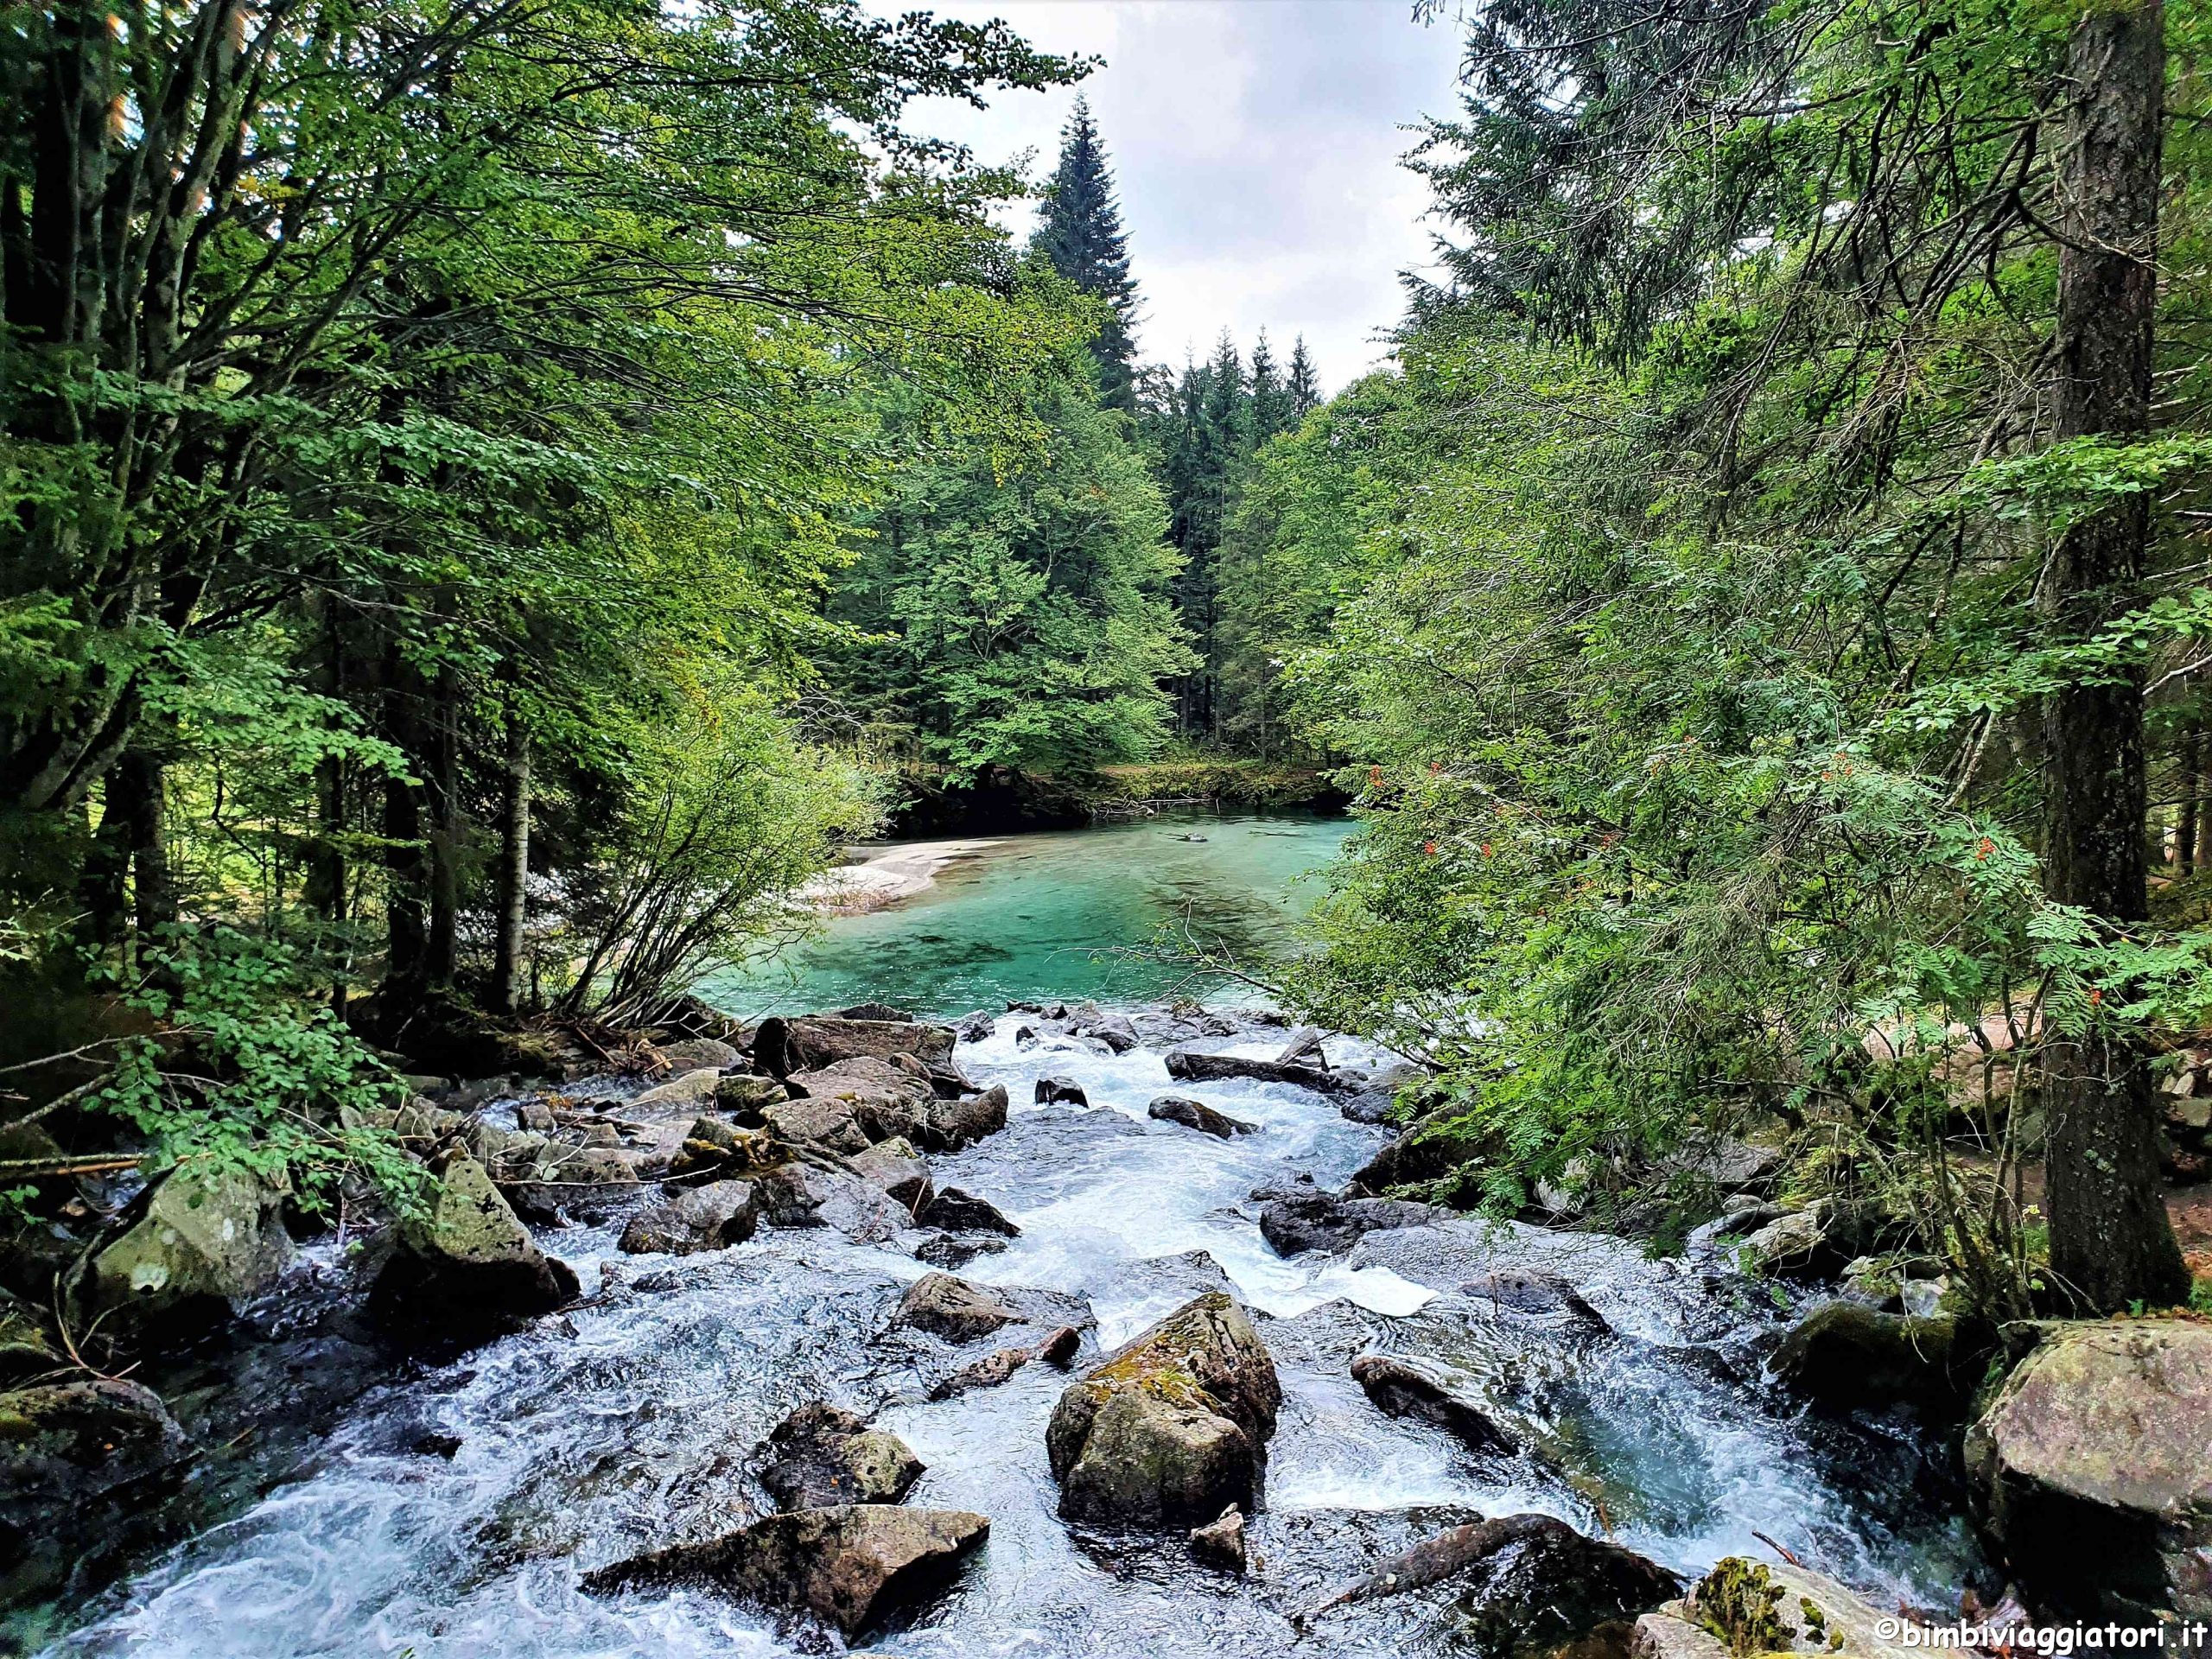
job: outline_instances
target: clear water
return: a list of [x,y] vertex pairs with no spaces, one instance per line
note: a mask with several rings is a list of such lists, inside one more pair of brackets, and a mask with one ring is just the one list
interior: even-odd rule
[[1221,982],[1151,954],[1162,943],[1193,943],[1241,963],[1257,963],[1289,944],[1295,923],[1319,893],[1309,874],[1330,859],[1354,825],[1344,818],[1256,817],[1163,818],[1098,829],[1006,837],[941,869],[932,887],[895,907],[830,921],[821,935],[773,960],[712,978],[699,988],[715,1004],[742,1017],[843,1007],[874,998],[925,1012],[952,1015],[1020,998],[1151,1002],[1220,989]]
[[[825,1653],[836,1643],[699,1591],[586,1596],[582,1574],[642,1549],[728,1531],[760,1501],[747,1462],[774,1422],[806,1400],[830,1398],[901,1433],[930,1467],[909,1502],[989,1515],[990,1541],[944,1600],[866,1650],[926,1659],[1281,1659],[1281,1655],[1467,1655],[1449,1586],[1301,1621],[1328,1592],[1421,1537],[1473,1517],[1543,1510],[1688,1573],[1768,1539],[1890,1603],[1952,1601],[1972,1557],[1939,1461],[1924,1439],[1897,1422],[1815,1422],[1763,1382],[1758,1357],[1778,1325],[1775,1309],[1725,1272],[1648,1259],[1619,1240],[1465,1221],[1369,1236],[1344,1258],[1278,1258],[1259,1235],[1254,1187],[1302,1173],[1336,1186],[1384,1139],[1298,1088],[1235,1082],[1194,1090],[1259,1132],[1224,1142],[1148,1118],[1147,1104],[1172,1086],[1159,1052],[1105,1055],[1071,1038],[1023,1045],[1012,1014],[955,1058],[1016,1102],[1007,1130],[937,1165],[938,1179],[996,1202],[1023,1230],[1008,1248],[961,1269],[968,1278],[1085,1296],[1098,1324],[1084,1359],[1203,1290],[1229,1285],[1252,1307],[1285,1389],[1245,1580],[1197,1568],[1180,1539],[1090,1535],[1059,1520],[1042,1437],[1065,1376],[1033,1364],[1002,1385],[931,1402],[929,1381],[975,1353],[887,1326],[900,1289],[925,1270],[904,1241],[862,1247],[825,1230],[771,1230],[730,1250],[677,1259],[620,1255],[612,1224],[546,1234],[586,1287],[577,1307],[448,1364],[397,1372],[251,1500],[65,1619],[54,1659],[295,1659],[410,1654],[416,1659],[612,1659]],[[932,911],[981,938],[995,905],[1064,918],[1020,936],[1044,980],[861,976],[865,951],[816,965],[809,1001],[874,996],[965,1007],[995,995],[1063,997],[1093,989],[1046,940],[1110,943],[1077,917],[1148,917],[1147,827],[1071,836],[997,876],[988,860],[911,915],[859,918],[881,952]],[[1489,1377],[1550,1450],[1547,1458],[1479,1459],[1440,1432],[1377,1413],[1347,1374],[1352,1356],[1380,1347]],[[1482,1271],[1516,1266],[1566,1274],[1606,1319],[1605,1332],[1506,1313],[1459,1289]],[[1081,1084],[1089,1107],[1029,1105],[1041,1075]],[[1249,887],[1267,927],[1286,914],[1280,883]],[[1258,1029],[1219,1046],[1268,1053],[1282,1033]],[[419,1450],[426,1430],[461,1442],[450,1461]],[[1284,845],[1273,868],[1284,879],[1302,856]],[[1338,1064],[1370,1058],[1332,1039]],[[997,959],[958,972],[1007,974]]]

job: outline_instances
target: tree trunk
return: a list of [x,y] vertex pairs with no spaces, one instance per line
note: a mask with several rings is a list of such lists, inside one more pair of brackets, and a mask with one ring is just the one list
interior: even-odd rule
[[[2071,93],[2060,177],[2066,243],[2060,254],[2056,428],[2060,439],[2101,434],[2125,438],[2147,430],[2156,294],[2157,215],[2165,59],[2161,0],[2093,10],[2077,26],[2068,52]],[[2077,1038],[2050,1032],[2044,1052],[2051,1268],[2058,1294],[2085,1312],[2114,1312],[2134,1301],[2161,1305],[2185,1297],[2190,1284],[2162,1202],[2157,1107],[2145,1050],[2137,1041],[2094,1031]],[[2113,683],[2066,686],[2046,699],[2049,828],[2044,856],[2046,892],[2123,926],[2147,918],[2143,683],[2139,671]],[[2148,502],[2138,494],[2069,528],[2056,547],[2042,601],[2060,638],[2085,639],[2138,603],[2149,527]],[[2108,987],[2107,1001],[2120,1001],[2126,988]]]
[[2193,721],[2186,731],[2179,770],[2182,792],[2176,836],[2175,861],[2179,874],[2185,876],[2194,873],[2200,807],[2198,791],[2200,729]]
[[[335,753],[319,760],[315,772],[315,832],[308,851],[305,895],[308,906],[334,933],[346,919],[347,874],[344,840],[346,807],[344,760]],[[336,624],[334,609],[325,601],[324,655],[318,676],[318,689],[331,698],[341,697],[346,686],[344,639]],[[344,1018],[349,988],[343,977],[334,972],[330,995],[333,1012]]]
[[457,927],[461,817],[459,790],[458,678],[449,667],[441,669],[434,687],[431,731],[431,764],[429,795],[430,811],[428,842],[429,918],[426,946],[425,976],[433,988],[449,988],[454,980],[457,964]]
[[499,912],[493,993],[493,1007],[499,1012],[513,1014],[522,1002],[527,900],[526,887],[531,818],[531,759],[529,733],[518,714],[511,707],[508,712],[505,759],[506,791],[503,815]]

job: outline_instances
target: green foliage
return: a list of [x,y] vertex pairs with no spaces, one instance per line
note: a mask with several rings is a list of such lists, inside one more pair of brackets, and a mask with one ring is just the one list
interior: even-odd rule
[[[1773,1582],[1765,1566],[1731,1556],[1719,1562],[1696,1586],[1694,1601],[1701,1624],[1725,1643],[1737,1659],[1788,1649],[1795,1636],[1777,1611],[1786,1591]],[[1817,1635],[1817,1623],[1808,1625]]]
[[632,735],[627,798],[594,857],[574,881],[567,922],[582,963],[560,1000],[563,1007],[615,1025],[648,1023],[659,1008],[710,971],[803,934],[815,920],[791,896],[834,861],[842,844],[874,830],[880,809],[870,779],[842,759],[799,741],[789,726],[755,691],[713,683]]
[[112,1071],[88,1103],[122,1120],[145,1145],[149,1173],[189,1163],[248,1171],[279,1185],[289,1181],[303,1207],[319,1211],[347,1179],[365,1180],[387,1201],[404,1210],[420,1204],[428,1179],[376,1117],[407,1103],[410,1091],[324,1007],[312,1004],[313,988],[295,952],[277,943],[221,926],[201,931],[174,930],[143,951],[146,978],[126,990],[125,1001],[156,1023],[156,1033],[125,1040]]
[[1133,413],[1135,398],[1133,330],[1140,302],[1103,143],[1086,101],[1079,98],[1063,137],[1059,162],[1047,188],[1045,208],[1033,242],[1059,276],[1096,302],[1102,319],[1089,345],[1097,369],[1102,399],[1109,407]]
[[1028,404],[1045,435],[1041,447],[1008,474],[982,448],[912,467],[868,524],[870,541],[842,584],[832,614],[865,633],[836,673],[840,688],[884,721],[910,725],[918,756],[934,773],[959,785],[995,768],[1082,773],[1106,763],[1145,759],[1164,741],[1167,709],[1158,683],[1188,661],[1166,593],[1179,561],[1162,540],[1161,497],[1124,434],[1125,417],[1101,407],[1082,378],[1039,384]]

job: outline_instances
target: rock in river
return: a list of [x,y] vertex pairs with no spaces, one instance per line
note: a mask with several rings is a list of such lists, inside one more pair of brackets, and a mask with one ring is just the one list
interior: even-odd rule
[[794,1411],[771,1433],[768,1446],[775,1459],[762,1472],[761,1484],[784,1511],[829,1508],[842,1504],[899,1503],[925,1469],[903,1440],[886,1431],[872,1430],[858,1415],[819,1401]]
[[1638,1618],[1630,1646],[1631,1659],[1726,1659],[1734,1653],[1842,1653],[1854,1659],[1899,1659],[1916,1650],[1881,1634],[1898,1624],[1843,1585],[1800,1567],[1728,1557],[1717,1563],[1684,1599],[1666,1604]]
[[928,1110],[922,1129],[920,1144],[933,1152],[946,1153],[956,1151],[1007,1128],[1009,1099],[1003,1084],[995,1084],[989,1089],[963,1099],[939,1101]]
[[515,1320],[547,1313],[575,1298],[580,1289],[576,1275],[566,1264],[543,1255],[480,1165],[463,1153],[454,1153],[438,1172],[441,1183],[428,1216],[396,1223],[394,1245],[371,1291],[370,1309],[388,1325],[433,1334],[467,1337],[488,1335]]
[[995,1291],[942,1273],[931,1273],[916,1281],[905,1293],[893,1316],[893,1324],[910,1325],[955,1343],[972,1342],[1020,1320],[1021,1314]]
[[912,1606],[950,1584],[963,1560],[987,1537],[990,1522],[980,1514],[872,1503],[806,1510],[773,1516],[714,1541],[676,1546],[599,1570],[583,1580],[586,1590],[602,1595],[633,1586],[697,1582],[733,1592],[769,1605],[809,1615],[839,1631],[849,1643],[893,1613]]
[[1332,1252],[1348,1249],[1367,1232],[1421,1225],[1440,1217],[1445,1213],[1424,1205],[1381,1198],[1341,1198],[1317,1191],[1278,1198],[1264,1205],[1259,1226],[1264,1238],[1279,1254],[1287,1256],[1313,1250]]
[[1855,1302],[1836,1300],[1815,1309],[1787,1335],[1770,1363],[1770,1369],[1791,1390],[1822,1404],[1840,1408],[1908,1404],[1936,1416],[1952,1414],[1963,1404],[1978,1376],[1957,1357],[1955,1322],[1948,1318],[1917,1319],[1880,1312]]
[[1229,1116],[1192,1098],[1173,1096],[1162,1096],[1151,1102],[1147,1115],[1154,1120],[1172,1122],[1224,1140],[1256,1132],[1257,1125]]
[[1330,1071],[1312,1065],[1177,1050],[1167,1054],[1165,1064],[1170,1077],[1181,1082],[1200,1083],[1241,1079],[1289,1084],[1323,1093],[1357,1094],[1367,1085],[1364,1075]]
[[1491,1418],[1478,1394],[1454,1380],[1446,1367],[1385,1354],[1368,1353],[1354,1358],[1350,1373],[1378,1408],[1389,1415],[1428,1422],[1444,1428],[1472,1448],[1487,1451],[1511,1451],[1513,1443]]
[[77,1502],[147,1475],[177,1461],[188,1450],[185,1436],[156,1394],[134,1381],[96,1377],[0,1392],[0,1508],[26,1498]]
[[156,1188],[140,1220],[94,1258],[90,1271],[90,1299],[98,1310],[126,1306],[152,1315],[187,1314],[196,1307],[226,1313],[229,1303],[264,1288],[289,1264],[295,1253],[281,1219],[282,1191],[243,1171],[187,1167],[178,1169]]
[[1071,1079],[1063,1077],[1051,1076],[1038,1077],[1033,1087],[1033,1101],[1039,1104],[1066,1103],[1082,1106],[1089,1104],[1086,1092],[1081,1085]]
[[1548,1515],[1521,1514],[1450,1529],[1382,1563],[1373,1573],[1338,1592],[1317,1611],[1451,1582],[1459,1592],[1459,1608],[1476,1626],[1478,1651],[1546,1651],[1612,1625],[1624,1642],[1628,1622],[1679,1595],[1682,1582],[1675,1574],[1632,1551],[1586,1536]]
[[993,1205],[957,1187],[947,1187],[935,1195],[917,1213],[916,1219],[920,1225],[949,1232],[990,1232],[1010,1237],[1020,1236],[1021,1229]]
[[752,1237],[758,1222],[758,1205],[753,1184],[741,1180],[720,1180],[683,1192],[632,1217],[620,1236],[618,1247],[626,1253],[690,1254],[721,1249]]
[[1986,1531],[2028,1592],[2088,1615],[2139,1621],[2156,1611],[2212,1618],[2212,1325],[2178,1319],[2124,1319],[2056,1326],[2013,1373],[1966,1437],[1966,1463]]
[[1046,1444],[1052,1471],[1061,1485],[1060,1513],[1071,1519],[1150,1526],[1208,1522],[1230,1505],[1249,1506],[1255,1497],[1261,1448],[1273,1432],[1281,1395],[1273,1363],[1243,1311],[1227,1294],[1213,1293],[1197,1299],[1152,1326],[1064,1391],[1048,1425]]
[[955,1033],[949,1027],[905,1021],[847,1019],[836,1016],[815,1016],[788,1020],[774,1016],[761,1021],[753,1039],[754,1059],[763,1071],[782,1078],[794,1072],[818,1070],[840,1060],[861,1057],[882,1059],[897,1053],[909,1053],[925,1062],[947,1058],[955,1046]]

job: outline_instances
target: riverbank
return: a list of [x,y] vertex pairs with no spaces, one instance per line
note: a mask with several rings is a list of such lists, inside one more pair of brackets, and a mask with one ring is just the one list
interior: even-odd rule
[[861,849],[861,857],[815,879],[799,892],[799,901],[831,916],[861,916],[921,893],[932,885],[939,871],[953,861],[999,844],[998,839],[984,837],[918,842]]

